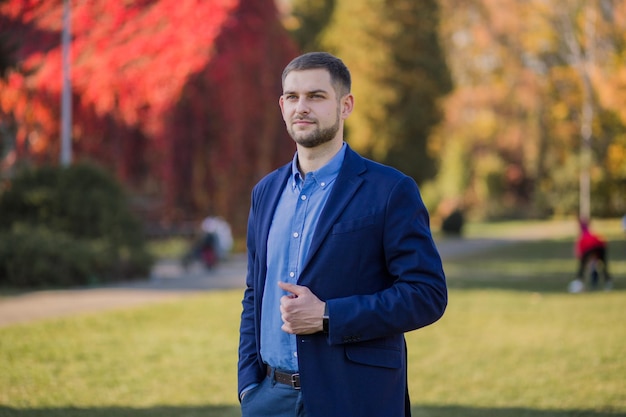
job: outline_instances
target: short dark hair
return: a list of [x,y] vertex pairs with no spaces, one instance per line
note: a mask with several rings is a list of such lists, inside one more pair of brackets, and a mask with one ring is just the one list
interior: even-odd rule
[[292,71],[298,71],[316,69],[326,69],[330,75],[332,84],[339,96],[343,96],[351,92],[351,76],[349,71],[342,60],[326,52],[311,52],[299,56],[293,59],[285,68],[282,74],[282,79],[283,85],[287,75]]

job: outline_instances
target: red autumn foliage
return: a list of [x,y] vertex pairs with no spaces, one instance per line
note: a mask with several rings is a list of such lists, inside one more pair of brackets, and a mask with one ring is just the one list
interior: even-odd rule
[[[137,195],[160,203],[159,218],[173,221],[212,214],[225,216],[239,233],[244,230],[251,187],[265,173],[290,157],[294,149],[284,132],[277,103],[282,68],[298,51],[280,24],[273,0],[140,0],[122,2],[103,0],[72,0],[71,76],[73,91],[73,152],[76,159],[91,159],[106,165]],[[0,124],[14,133],[14,148],[5,158],[5,164],[12,159],[39,164],[53,162],[59,159],[60,99],[62,84],[61,40],[63,0],[7,0],[0,3],[0,35],[7,39],[14,52],[11,58],[15,65],[0,82]]]

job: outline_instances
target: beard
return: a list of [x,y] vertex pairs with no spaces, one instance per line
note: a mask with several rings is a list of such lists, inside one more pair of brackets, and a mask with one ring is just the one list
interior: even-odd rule
[[319,127],[311,132],[295,132],[292,125],[288,125],[288,132],[292,138],[297,144],[307,148],[313,148],[331,141],[336,135],[340,126],[340,121],[339,114],[337,114],[337,118],[335,124],[329,127],[321,129]]

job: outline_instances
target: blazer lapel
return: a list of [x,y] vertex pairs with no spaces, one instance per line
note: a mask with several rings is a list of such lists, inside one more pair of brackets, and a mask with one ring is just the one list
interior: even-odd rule
[[[263,191],[264,195],[260,197],[258,211],[259,209],[260,227],[258,232],[260,235],[260,242],[267,242],[268,237],[275,210],[291,172],[291,163],[290,163],[278,169],[274,180],[269,184],[267,188]],[[257,248],[263,267],[267,264],[267,245],[264,244]]]
[[306,259],[302,268],[302,273],[304,271],[335,223],[337,219],[363,182],[360,174],[366,170],[363,158],[353,151],[348,147],[345,155],[343,164],[335,183],[332,191],[319,218]]

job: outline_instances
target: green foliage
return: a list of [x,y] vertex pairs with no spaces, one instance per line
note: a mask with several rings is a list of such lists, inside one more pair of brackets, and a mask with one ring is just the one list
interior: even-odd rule
[[68,168],[46,167],[23,170],[11,181],[0,195],[0,233],[2,237],[0,247],[0,284],[20,286],[85,284],[99,281],[107,281],[131,278],[148,273],[152,260],[146,250],[140,223],[130,210],[124,191],[112,176],[104,170],[88,164],[77,164]]
[[437,1],[389,1],[387,21],[394,22],[399,26],[388,41],[392,59],[392,65],[386,73],[386,83],[393,86],[397,99],[389,104],[387,124],[390,128],[386,136],[391,144],[387,156],[383,161],[400,169],[420,181],[434,177],[435,171],[434,160],[428,151],[428,141],[431,131],[442,119],[442,114],[437,101],[452,89],[452,83],[438,35],[439,13]]
[[90,276],[95,270],[96,253],[83,243],[61,232],[55,232],[43,227],[35,228],[19,227],[0,235],[0,284],[16,287],[65,286],[89,283]]
[[553,167],[548,177],[543,179],[540,184],[540,188],[536,192],[537,197],[545,201],[552,213],[558,216],[569,215],[577,212],[579,201],[579,182],[578,161],[573,155],[561,164],[563,165]]
[[297,0],[293,2],[290,22],[287,26],[296,42],[302,51],[315,51],[319,41],[319,37],[332,16],[337,0],[313,0],[301,1]]
[[306,30],[309,42],[303,44],[310,50],[328,50],[342,59],[350,69],[353,77],[353,92],[355,96],[355,111],[346,122],[347,138],[353,147],[368,156],[399,168],[420,182],[434,175],[434,164],[427,150],[429,131],[442,119],[437,100],[451,89],[451,81],[437,34],[439,19],[437,1],[389,0],[356,0],[317,1],[295,0],[293,9],[302,25],[294,31],[296,37],[301,37],[301,32]]

